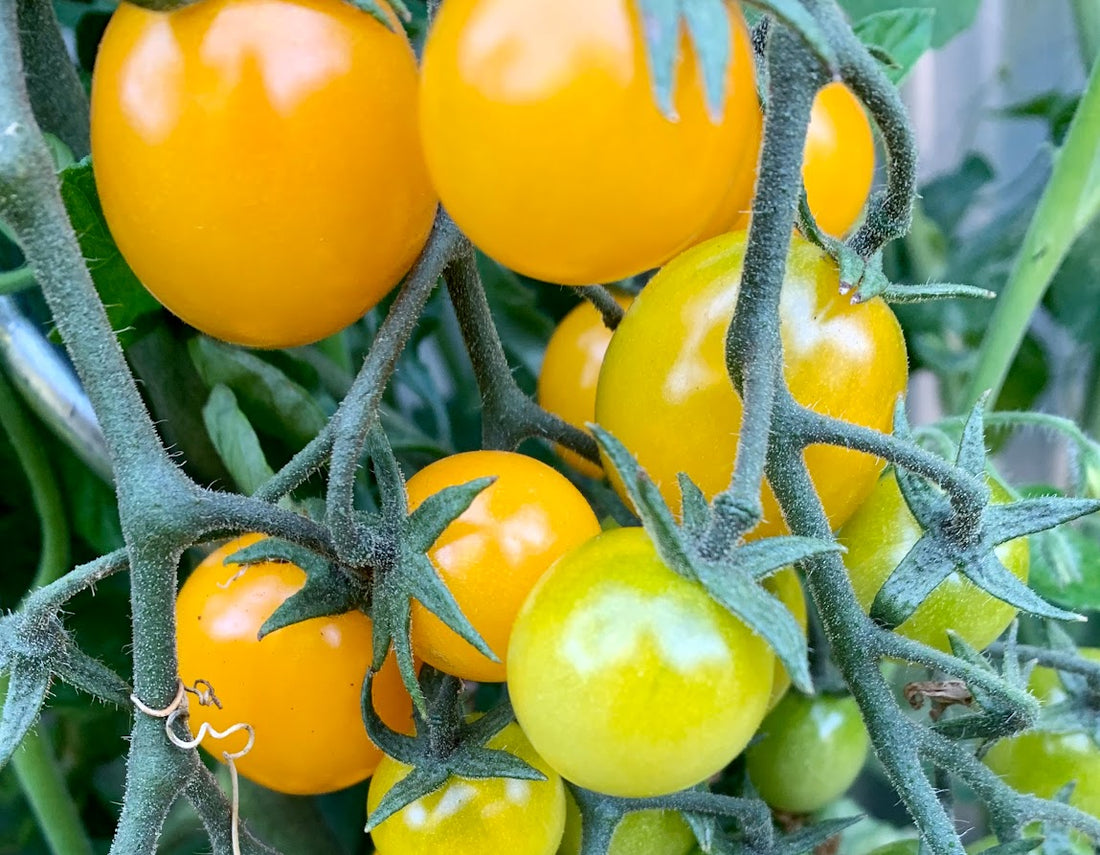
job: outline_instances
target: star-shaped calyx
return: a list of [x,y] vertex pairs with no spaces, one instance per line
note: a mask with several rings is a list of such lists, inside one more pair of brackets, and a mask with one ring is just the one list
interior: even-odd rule
[[705,547],[714,512],[698,487],[682,472],[679,477],[682,499],[682,524],[678,523],[656,486],[622,443],[597,425],[590,425],[600,445],[617,472],[661,558],[672,570],[702,586],[712,598],[767,642],[781,661],[795,686],[805,692],[812,692],[806,637],[790,611],[759,583],[787,566],[827,552],[840,551],[841,547],[833,542],[790,536],[768,538],[749,543],[735,542],[715,556]]
[[461,681],[425,665],[420,676],[422,695],[426,700],[426,711],[414,710],[415,735],[400,734],[390,729],[378,716],[371,702],[372,671],[365,682],[362,697],[362,712],[367,732],[372,741],[390,757],[413,768],[386,793],[368,817],[366,831],[370,830],[418,799],[440,789],[452,776],[470,779],[507,778],[545,782],[546,776],[520,758],[506,751],[484,747],[486,743],[515,719],[510,703],[506,700],[478,718],[468,718],[464,712]]
[[[980,485],[981,502],[977,506],[953,499],[924,478],[895,467],[898,485],[904,500],[924,532],[879,590],[870,610],[871,617],[890,629],[906,621],[937,586],[954,573],[959,573],[986,592],[1024,612],[1059,620],[1082,620],[1079,616],[1048,603],[1005,567],[995,553],[997,545],[1050,528],[1100,509],[1100,501],[1056,496],[1021,499],[1001,504],[994,504],[987,484],[987,467],[983,419],[984,400],[974,407],[964,426],[955,462],[957,471]],[[895,415],[895,434],[908,439],[909,429],[900,403]]]

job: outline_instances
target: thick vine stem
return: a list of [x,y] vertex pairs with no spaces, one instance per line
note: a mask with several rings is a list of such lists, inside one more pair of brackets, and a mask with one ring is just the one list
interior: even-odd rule
[[835,0],[808,0],[809,6],[839,56],[841,77],[868,109],[882,135],[887,155],[887,184],[884,192],[876,193],[869,204],[865,221],[848,241],[848,245],[861,257],[868,258],[890,241],[905,235],[911,225],[913,207],[917,194],[917,149],[907,113],[898,91],[852,30]]
[[744,402],[731,486],[715,500],[715,519],[706,539],[706,549],[717,555],[758,521],[763,513],[760,497],[777,388],[782,381],[782,347],[779,329],[779,299],[801,185],[802,156],[814,96],[825,80],[818,61],[799,38],[782,25],[772,26],[767,45],[769,109],[766,118],[756,187],[768,188],[768,192],[756,196],[736,308],[726,338],[727,369]]
[[[921,728],[903,716],[879,667],[874,645],[874,626],[860,608],[839,555],[823,554],[805,562],[806,582],[822,620],[822,624],[834,652],[835,662],[859,706],[877,755],[891,783],[913,817],[933,855],[965,855],[953,825],[921,767],[918,753]],[[798,449],[777,441],[771,445],[767,475],[793,535],[827,539],[833,535]]]
[[596,444],[592,436],[545,411],[520,390],[514,379],[494,324],[472,250],[459,255],[446,270],[444,276],[473,368],[482,399],[483,448],[513,450],[525,438],[538,436],[562,445],[592,461],[599,461]]
[[[1100,689],[1100,663],[1084,658],[1072,651],[1016,644],[1012,649],[1021,662],[1034,661],[1038,666],[1081,675],[1086,678],[1090,686]],[[1008,645],[1001,642],[993,642],[984,653],[995,658],[1003,658],[1009,651]]]
[[[357,540],[353,504],[354,484],[368,432],[378,418],[378,409],[384,390],[398,359],[445,267],[467,243],[447,214],[440,208],[428,241],[378,332],[365,361],[347,395],[321,435],[307,446],[313,459],[320,463],[325,445],[331,444],[326,519],[340,557],[354,566],[362,563],[364,558]],[[300,452],[288,465],[294,477],[309,474],[311,461]],[[264,498],[272,497],[273,490],[267,485],[258,492]],[[279,490],[292,480],[277,475]],[[327,432],[332,438],[321,439]]]

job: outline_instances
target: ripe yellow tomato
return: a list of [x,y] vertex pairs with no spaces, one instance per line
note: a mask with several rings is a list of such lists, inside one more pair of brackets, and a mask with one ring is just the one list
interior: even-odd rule
[[[545,409],[580,429],[595,420],[596,387],[604,356],[612,336],[612,331],[606,327],[599,311],[587,301],[583,301],[566,315],[558,325],[548,342],[538,378],[538,403]],[[600,466],[567,449],[559,447],[558,452],[567,463],[579,472],[595,479],[603,476]],[[613,296],[625,310],[633,300],[630,296],[617,292]]]
[[[235,762],[242,775],[273,790],[296,795],[318,794],[345,788],[370,776],[383,754],[368,738],[361,716],[361,691],[372,657],[370,619],[359,612],[313,619],[286,627],[257,640],[258,629],[305,581],[305,571],[291,563],[222,564],[225,558],[262,538],[255,534],[238,538],[210,554],[187,579],[179,592],[176,607],[180,677],[188,687],[200,679],[210,682],[222,706],[201,705],[192,697],[189,702],[189,726],[196,735],[204,722],[221,731],[238,722],[252,725],[256,737],[252,750]],[[391,653],[372,685],[372,702],[389,727],[406,732],[411,728],[411,703]],[[220,761],[223,752],[243,749],[247,738],[242,732],[221,741],[207,737],[201,745]]]
[[468,509],[447,527],[427,553],[467,618],[501,661],[492,663],[414,599],[412,607],[412,634],[415,652],[432,666],[465,679],[504,682],[508,644],[516,615],[532,587],[553,563],[571,549],[599,533],[600,523],[582,495],[564,476],[547,465],[521,454],[501,451],[475,451],[446,457],[420,470],[406,484],[411,509],[442,489],[492,475],[497,480],[478,495]]
[[[510,855],[554,855],[562,838],[566,813],[566,797],[560,776],[538,756],[518,726],[513,722],[488,741],[485,747],[511,752],[547,776],[545,781],[494,778],[478,779],[451,778],[438,790],[413,802],[378,825],[371,833],[378,855],[481,855],[485,853],[506,853]],[[388,791],[411,772],[411,767],[386,756],[372,779],[368,795],[368,811],[374,810]]]
[[321,339],[354,321],[384,297],[415,260],[429,233],[436,205],[418,141],[416,107],[419,72],[407,38],[341,0],[206,0],[169,13],[151,12],[123,2],[114,14],[99,49],[92,89],[92,147],[96,181],[107,222],[122,253],[143,284],[171,311],[209,335],[253,347],[282,347]]
[[[814,98],[804,151],[802,174],[810,208],[819,227],[832,236],[841,238],[848,233],[860,217],[872,187],[875,164],[874,138],[867,116],[857,98],[843,83],[833,82],[821,89]],[[724,206],[704,232],[707,237],[727,231],[747,228],[750,212],[747,205],[737,208]],[[736,182],[747,182],[751,199],[756,165],[754,161],[746,179],[743,162],[735,172]]]
[[749,198],[729,200],[731,177],[745,160],[756,162],[760,120],[748,34],[737,4],[730,4],[733,52],[724,109],[718,121],[708,113],[701,70],[685,34],[674,94],[675,121],[661,114],[653,92],[640,15],[635,0],[447,0],[438,13],[424,51],[421,96],[422,141],[431,176],[446,210],[480,248],[507,266],[536,278],[573,285],[614,281],[657,266],[697,238],[721,203],[744,208]]
[[[664,267],[642,291],[613,335],[597,385],[596,421],[625,444],[657,484],[675,513],[680,507],[679,472],[686,472],[709,498],[729,485],[737,446],[742,406],[725,369],[725,336],[736,305],[746,240],[743,231],[717,237],[685,252]],[[895,400],[905,391],[908,361],[901,329],[889,307],[878,298],[856,306],[840,295],[837,264],[816,246],[794,235],[780,305],[785,377],[795,400],[822,413],[879,430],[890,431]],[[829,446],[810,446],[805,453],[806,464],[833,528],[844,522],[873,489],[884,462],[861,452]],[[764,520],[752,533],[753,537],[785,533],[786,528],[771,490],[766,484],[763,494]]]

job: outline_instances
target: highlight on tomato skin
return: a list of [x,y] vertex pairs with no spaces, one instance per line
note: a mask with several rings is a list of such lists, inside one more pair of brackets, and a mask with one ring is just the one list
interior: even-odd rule
[[416,108],[419,74],[414,53],[400,26],[393,30],[343,0],[207,0],[170,12],[152,12],[123,1],[114,12],[98,50],[91,95],[91,142],[96,183],[106,220],[124,258],[148,290],[170,311],[208,335],[246,346],[270,348],[307,344],[339,331],[377,304],[409,269],[427,240],[437,205],[420,148]]
[[725,766],[745,748],[764,716],[772,690],[775,655],[763,640],[711,598],[701,586],[678,575],[662,562],[649,535],[640,527],[608,530],[562,557],[532,590],[515,622],[508,653],[508,691],[518,722],[539,754],[566,779],[586,789],[621,797],[647,797],[667,794],[696,785]]
[[[210,685],[222,706],[189,702],[188,725],[196,735],[204,723],[222,732],[236,724],[250,724],[256,737],[252,749],[234,762],[241,775],[272,790],[293,795],[313,795],[337,791],[367,779],[384,755],[368,738],[361,716],[361,689],[372,659],[370,618],[358,611],[296,623],[257,639],[260,628],[278,607],[305,584],[305,571],[289,562],[223,563],[228,556],[263,539],[263,535],[249,534],[229,542],[208,555],[183,583],[176,601],[177,639],[180,678],[187,687],[202,679]],[[403,685],[392,650],[372,684],[372,701],[381,718],[394,730],[408,732],[412,725],[412,701]],[[200,746],[224,763],[222,752],[242,750],[248,738],[242,733],[220,741],[208,735]]]
[[448,0],[439,8],[425,46],[420,100],[422,141],[432,180],[448,213],[477,246],[507,267],[537,279],[569,285],[613,282],[658,266],[697,238],[719,206],[746,207],[752,188],[732,179],[742,162],[755,163],[760,143],[760,120],[749,35],[738,5],[729,6],[732,49],[721,120],[712,119],[698,61],[686,33],[681,41],[674,96],[675,121],[661,113],[654,96],[640,12],[634,0]]

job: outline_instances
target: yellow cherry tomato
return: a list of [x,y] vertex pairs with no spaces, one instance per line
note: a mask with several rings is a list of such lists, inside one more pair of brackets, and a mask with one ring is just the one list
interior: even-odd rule
[[[595,420],[596,387],[605,352],[611,340],[612,332],[604,323],[601,313],[589,302],[583,301],[566,315],[555,329],[547,345],[538,380],[538,403],[545,409],[580,429]],[[558,447],[558,452],[568,464],[582,474],[595,478],[602,477],[603,472],[600,466],[565,448]],[[631,296],[616,292],[615,299],[625,310],[632,302]]]
[[[378,825],[371,833],[378,855],[482,855],[487,852],[508,855],[554,855],[562,838],[566,811],[564,788],[560,776],[538,756],[518,726],[513,722],[487,742],[487,748],[507,751],[523,759],[546,776],[545,781],[494,778],[482,779],[451,778],[438,790],[413,802]],[[374,810],[388,791],[412,771],[410,767],[388,756],[382,761],[372,779],[368,794],[368,811]]]
[[152,12],[123,2],[114,14],[99,48],[92,88],[92,150],[97,185],[107,222],[123,255],[145,286],[172,312],[211,336],[250,346],[281,347],[312,342],[344,328],[381,300],[412,264],[428,236],[436,205],[418,141],[416,106],[419,73],[407,38],[342,0],[205,0],[172,12]]
[[[221,732],[236,723],[247,723],[255,730],[253,749],[235,762],[240,774],[273,790],[296,795],[319,794],[344,788],[368,778],[382,758],[382,752],[369,740],[361,716],[361,691],[371,660],[371,621],[361,612],[312,619],[277,630],[258,641],[258,630],[282,603],[301,588],[307,577],[302,569],[291,563],[222,564],[225,558],[263,538],[256,533],[236,539],[213,552],[191,573],[178,594],[176,609],[180,677],[188,687],[201,678],[211,684],[222,708],[189,700],[189,726],[196,735],[204,722]],[[411,727],[411,703],[391,653],[371,686],[375,709],[391,728],[407,732]],[[242,732],[224,740],[204,739],[201,746],[221,761],[223,752],[242,750],[248,738]]]
[[500,661],[492,663],[414,599],[412,607],[412,634],[415,652],[429,664],[467,680],[504,681],[508,643],[515,617],[531,589],[556,559],[601,531],[598,520],[580,492],[562,474],[535,459],[516,453],[500,451],[475,451],[446,457],[420,470],[406,485],[411,509],[442,489],[488,476],[497,480],[478,495],[468,509],[446,528],[427,553],[462,610]]
[[424,50],[421,96],[422,141],[431,176],[446,210],[480,248],[508,267],[540,279],[574,285],[617,280],[657,266],[697,238],[721,203],[743,208],[749,198],[727,200],[738,164],[757,157],[760,120],[748,34],[738,6],[729,4],[732,47],[725,102],[719,120],[709,114],[700,67],[685,34],[674,93],[675,120],[662,114],[655,99],[639,11],[635,0],[449,0],[441,6]]
[[[709,498],[729,485],[737,446],[742,406],[725,369],[725,335],[736,305],[746,240],[743,231],[717,237],[690,249],[665,266],[641,292],[611,339],[597,387],[596,421],[625,444],[657,484],[675,513],[680,507],[679,472],[686,472]],[[824,252],[795,234],[781,294],[780,316],[785,378],[795,399],[819,412],[889,433],[895,402],[907,385],[907,359],[902,331],[889,307],[877,298],[856,306],[840,295],[837,265]],[[872,491],[884,462],[867,454],[839,447],[814,445],[804,452],[810,474],[833,527],[842,524]],[[764,520],[752,533],[753,538],[787,532],[771,490],[766,484],[763,493]]]

